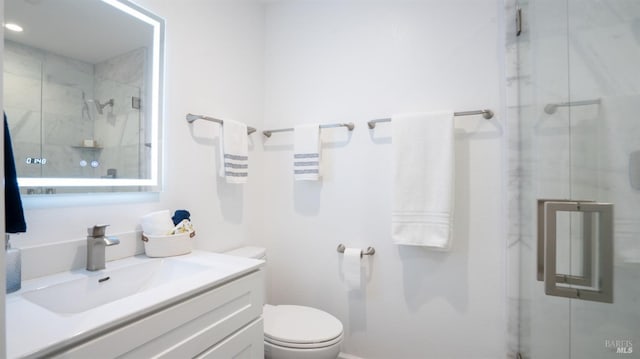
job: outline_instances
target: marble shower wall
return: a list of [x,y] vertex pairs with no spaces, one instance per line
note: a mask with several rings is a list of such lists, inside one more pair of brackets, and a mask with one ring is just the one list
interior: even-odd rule
[[[124,178],[144,178],[149,176],[149,154],[148,147],[144,146],[146,128],[145,111],[134,107],[133,102],[137,99],[145,98],[146,90],[144,82],[147,60],[147,51],[142,47],[95,65],[95,97],[102,103],[114,99],[114,105],[105,107],[103,114],[98,114],[95,126],[95,139],[104,147],[102,161],[102,168],[112,168],[117,170],[117,177]],[[141,101],[141,106],[145,106],[145,101]]]
[[[64,174],[69,177],[79,177],[85,175],[77,164],[80,160],[80,154],[68,145],[71,143],[78,144],[93,132],[93,125],[83,109],[82,93],[89,98],[93,97],[93,65],[64,57],[10,41],[5,41],[4,68],[5,83],[4,81],[5,107],[12,135],[18,175],[28,177],[55,177]],[[38,163],[40,159],[47,161],[43,166]]]
[[[55,54],[11,41],[5,41],[4,65],[5,107],[9,122],[15,153],[18,174],[22,177],[73,177],[96,178],[107,176],[107,168],[116,168],[119,177],[138,178],[141,172],[139,161],[145,150],[140,128],[142,121],[140,110],[132,108],[132,97],[140,98],[146,54],[144,49],[138,49],[95,65]],[[105,107],[102,115],[98,113],[95,102],[104,103],[114,97],[114,106]],[[95,139],[100,148],[82,148],[82,142],[87,139]],[[97,161],[97,167],[91,167],[92,161]],[[80,165],[84,159],[86,165]]]

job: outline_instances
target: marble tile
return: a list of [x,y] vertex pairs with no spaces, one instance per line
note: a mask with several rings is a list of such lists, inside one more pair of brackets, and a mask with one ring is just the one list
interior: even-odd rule
[[145,83],[144,79],[147,67],[147,56],[145,48],[140,48],[121,55],[95,65],[95,77],[100,80],[110,80],[133,86],[140,87]]
[[[40,176],[40,171],[46,176],[99,177],[106,174],[106,168],[116,168],[122,174],[136,179],[141,167],[139,160],[143,145],[140,125],[142,116],[140,110],[132,108],[132,97],[141,97],[147,58],[146,49],[138,49],[96,65],[75,60],[9,41],[5,49],[5,105],[10,115],[17,155],[23,160],[27,157],[46,157],[49,162],[43,167],[21,163],[18,170],[26,176]],[[78,149],[71,146],[80,145],[84,139],[95,139],[105,150],[101,151]],[[99,168],[79,167],[80,160],[99,160]],[[99,114],[95,106],[96,101],[103,104],[113,97],[114,105],[103,108],[103,114]],[[39,145],[42,139],[46,139],[41,154]]]
[[40,79],[36,79],[17,74],[4,72],[4,102],[6,107],[20,108],[26,110],[40,111],[41,107],[41,84]]
[[11,40],[5,40],[5,44],[3,58],[3,70],[5,74],[11,74],[39,81],[42,79],[42,70],[44,59],[44,55],[40,50],[10,41]]

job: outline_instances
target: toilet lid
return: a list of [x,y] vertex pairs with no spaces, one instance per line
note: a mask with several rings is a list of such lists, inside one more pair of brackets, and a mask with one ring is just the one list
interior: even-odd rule
[[277,306],[265,305],[263,313],[265,338],[281,343],[302,344],[321,343],[334,340],[343,333],[343,327],[341,322],[330,314],[317,309],[308,307],[291,305],[279,305]]

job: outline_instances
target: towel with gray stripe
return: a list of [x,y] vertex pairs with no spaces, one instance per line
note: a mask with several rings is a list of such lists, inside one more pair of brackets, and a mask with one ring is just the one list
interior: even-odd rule
[[293,163],[294,177],[295,181],[316,181],[320,179],[321,175],[320,170],[321,152],[320,129],[319,124],[310,124],[306,125],[299,125],[294,128],[294,159]]
[[247,125],[233,120],[225,119],[223,126],[221,127],[220,144],[220,168],[219,175],[225,178],[227,183],[235,183],[237,184],[246,183],[248,178],[248,146]]

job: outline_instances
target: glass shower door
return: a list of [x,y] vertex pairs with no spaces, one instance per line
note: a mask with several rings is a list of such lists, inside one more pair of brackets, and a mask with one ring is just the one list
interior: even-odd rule
[[[633,0],[582,0],[542,1],[519,2],[528,21],[527,32],[518,41],[520,78],[521,163],[523,176],[521,191],[523,249],[521,253],[521,310],[520,352],[524,358],[640,358],[640,117],[640,69],[640,2]],[[539,215],[536,205],[540,199],[552,199]],[[537,243],[541,234],[544,245],[540,264]],[[536,226],[542,215],[542,229]]]
[[640,34],[640,2],[633,0],[568,0],[569,92],[572,101],[584,101],[585,105],[571,107],[569,112],[572,129],[572,193],[573,197],[588,196],[597,201],[613,203],[615,207],[613,219],[613,304],[576,300],[571,300],[571,353],[573,358],[640,358],[640,190],[636,159],[640,146]]

